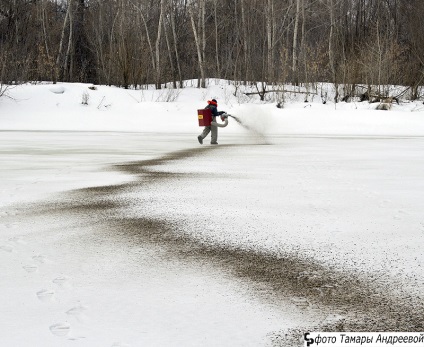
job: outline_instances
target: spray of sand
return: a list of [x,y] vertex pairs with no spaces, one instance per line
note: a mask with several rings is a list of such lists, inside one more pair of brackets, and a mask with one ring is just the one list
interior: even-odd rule
[[270,143],[264,131],[258,123],[252,122],[248,122],[240,117],[234,116],[235,115],[230,115],[228,116],[232,118],[245,129],[249,132],[253,139],[255,139],[257,143],[264,144],[270,144]]

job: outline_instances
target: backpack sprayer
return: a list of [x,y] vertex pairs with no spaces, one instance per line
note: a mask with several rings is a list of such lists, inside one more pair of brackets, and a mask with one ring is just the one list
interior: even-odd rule
[[222,128],[227,126],[228,124],[228,117],[231,117],[237,120],[235,117],[225,112],[220,115],[221,120],[225,123],[219,123],[212,121],[212,113],[210,109],[199,109],[198,112],[198,116],[199,126],[203,127],[206,126],[215,126],[220,127]]

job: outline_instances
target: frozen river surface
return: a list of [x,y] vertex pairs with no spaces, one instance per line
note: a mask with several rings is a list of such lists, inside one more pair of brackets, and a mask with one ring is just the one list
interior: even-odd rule
[[4,266],[0,282],[1,306],[5,313],[0,320],[0,345],[17,346],[241,346],[292,345],[308,330],[419,331],[423,330],[424,191],[424,137],[368,137],[282,136],[253,141],[237,135],[225,138],[226,145],[199,147],[189,135],[98,132],[4,132],[0,135],[0,260]]

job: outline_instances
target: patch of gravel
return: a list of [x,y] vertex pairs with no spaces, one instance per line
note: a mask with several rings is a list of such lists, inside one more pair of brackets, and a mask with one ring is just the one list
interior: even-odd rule
[[82,189],[71,192],[56,202],[32,207],[32,213],[47,214],[53,215],[66,213],[76,216],[82,224],[98,224],[105,232],[105,236],[110,235],[127,243],[129,247],[144,243],[151,243],[164,248],[164,256],[170,259],[177,257],[189,262],[201,262],[214,264],[232,276],[250,282],[253,291],[264,299],[274,303],[289,299],[306,313],[317,311],[324,313],[325,319],[316,326],[304,326],[287,331],[270,332],[268,338],[272,346],[303,346],[303,333],[310,331],[396,331],[411,332],[424,331],[424,304],[421,298],[408,296],[399,289],[394,291],[390,283],[370,278],[359,272],[337,271],[302,256],[266,254],[254,251],[231,248],[220,245],[203,243],[179,232],[182,226],[170,221],[152,218],[128,218],[120,213],[129,201],[119,199],[120,193],[133,187],[149,189],[149,182],[174,178],[178,174],[156,172],[150,167],[198,155],[207,150],[216,149],[203,148],[176,152],[159,159],[123,164],[115,168],[140,177],[138,181],[120,185]]

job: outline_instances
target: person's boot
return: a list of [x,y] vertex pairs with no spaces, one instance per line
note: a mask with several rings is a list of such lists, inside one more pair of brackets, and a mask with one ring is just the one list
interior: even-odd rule
[[200,135],[197,137],[200,144],[203,144],[203,137],[202,139],[201,135]]
[[211,142],[211,145],[218,145],[218,143],[216,142]]

